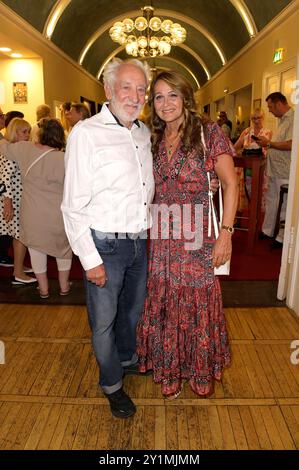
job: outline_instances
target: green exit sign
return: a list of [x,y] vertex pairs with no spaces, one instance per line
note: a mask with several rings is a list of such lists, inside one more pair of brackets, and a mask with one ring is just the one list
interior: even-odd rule
[[283,60],[283,48],[279,48],[275,50],[273,58],[273,62],[274,64],[278,64],[282,62]]

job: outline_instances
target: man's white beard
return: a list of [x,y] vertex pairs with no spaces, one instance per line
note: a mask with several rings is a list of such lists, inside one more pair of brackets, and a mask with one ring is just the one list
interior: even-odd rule
[[112,97],[110,101],[110,103],[113,109],[113,114],[115,114],[120,121],[126,123],[131,123],[135,121],[138,117],[141,111],[142,107],[142,105],[137,105],[137,108],[135,113],[127,113],[123,108],[121,104],[113,97]]

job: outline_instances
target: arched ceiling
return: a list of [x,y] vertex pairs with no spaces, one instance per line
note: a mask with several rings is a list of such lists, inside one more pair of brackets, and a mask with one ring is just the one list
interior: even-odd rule
[[[150,66],[157,68],[176,68],[192,82],[195,89],[202,85],[244,46],[251,40],[250,34],[256,34],[293,0],[155,0],[151,1],[124,0],[3,0],[4,3],[44,35],[51,14],[55,13],[58,20],[51,36],[51,41],[73,59],[81,64],[91,74],[97,78],[107,60],[116,55],[123,58],[128,57],[122,47],[110,40],[108,31],[115,21],[123,18],[140,16],[142,7],[151,4],[155,9],[155,15],[178,22],[187,29],[187,39],[182,46],[173,47],[170,54],[161,58],[149,59]],[[252,31],[246,23],[245,13],[251,22]]]

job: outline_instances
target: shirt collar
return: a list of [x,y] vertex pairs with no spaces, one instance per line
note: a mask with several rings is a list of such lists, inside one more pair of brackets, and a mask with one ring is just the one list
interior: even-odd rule
[[283,120],[286,118],[290,117],[293,113],[293,111],[294,113],[293,108],[291,108],[285,113],[284,114],[280,119]]
[[[109,103],[108,102],[104,103],[102,107],[102,111],[104,112],[106,119],[105,125],[115,124],[113,125],[117,124],[122,127],[126,127],[119,121],[118,117],[113,114],[109,109],[108,105]],[[140,129],[140,123],[138,119],[133,120],[133,124],[137,125]],[[110,119],[113,118],[115,119]]]

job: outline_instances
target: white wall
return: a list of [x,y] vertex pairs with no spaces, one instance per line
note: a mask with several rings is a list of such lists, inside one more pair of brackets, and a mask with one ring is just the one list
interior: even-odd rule
[[[13,110],[17,110],[23,112],[26,120],[33,124],[36,120],[36,115],[35,111],[37,106],[45,102],[44,91],[43,68],[42,59],[8,59],[6,60],[0,60],[0,75],[4,90],[4,96],[2,99],[0,104],[4,113]],[[25,82],[27,85],[28,98],[26,103],[14,103],[13,92],[13,82]]]
[[[74,101],[79,101],[81,95],[97,103],[102,102],[105,96],[103,87],[97,79],[83,69],[78,63],[71,59],[50,41],[46,40],[40,33],[0,2],[0,22],[1,34],[7,38],[7,44],[9,47],[9,39],[23,46],[31,51],[34,57],[39,57],[39,64],[42,64],[42,76],[41,73],[41,68],[38,69],[37,78],[33,85],[36,86],[36,97],[37,105],[45,102],[51,106],[53,114],[55,111],[55,102]],[[10,100],[10,85],[9,83],[6,99]],[[29,102],[28,115],[33,116]],[[8,83],[12,81],[11,76],[7,76]],[[32,102],[35,107],[35,102],[31,96]],[[25,67],[22,73],[25,76]],[[7,110],[6,103],[3,109]],[[21,81],[19,77],[17,81]],[[35,120],[35,113],[33,121]]]

